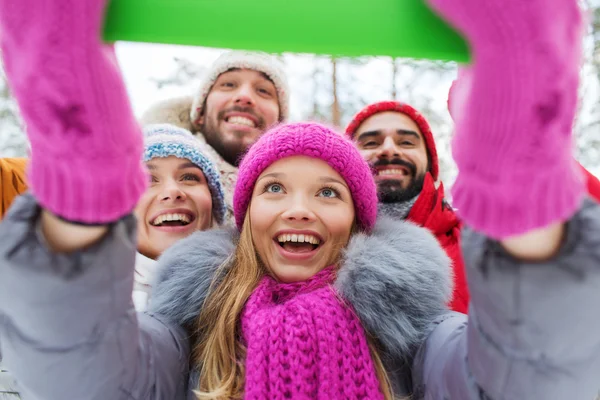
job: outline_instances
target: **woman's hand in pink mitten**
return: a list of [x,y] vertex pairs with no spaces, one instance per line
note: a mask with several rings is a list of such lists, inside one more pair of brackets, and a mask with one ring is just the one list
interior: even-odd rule
[[496,238],[511,236],[567,219],[575,212],[583,196],[583,184],[573,159],[571,132],[576,110],[583,24],[577,0],[553,0],[551,8],[546,0],[427,0],[433,9],[465,35],[472,48],[472,63],[463,73],[458,84],[460,101],[452,109],[456,133],[452,144],[453,154],[460,172],[453,188],[453,202],[462,218],[473,228]]
[[87,223],[110,223],[131,212],[145,188],[146,180],[141,160],[143,145],[141,133],[133,114],[112,46],[101,43],[101,36],[106,0],[0,0],[0,37],[3,60],[10,86],[22,112],[31,146],[31,160],[28,177],[30,187],[40,204],[51,212],[69,220]]

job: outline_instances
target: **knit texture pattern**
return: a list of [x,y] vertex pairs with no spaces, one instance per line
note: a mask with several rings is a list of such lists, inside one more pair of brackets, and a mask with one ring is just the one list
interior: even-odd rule
[[384,399],[370,354],[364,330],[354,312],[344,304],[331,285],[336,277],[332,268],[327,268],[306,281],[288,284],[279,283],[270,277],[264,277],[250,297],[242,313],[242,334],[247,347],[245,387],[245,399],[367,399],[371,400]]
[[143,148],[142,135],[133,114],[112,46],[103,44],[100,37],[106,0],[0,0],[0,36],[3,61],[10,87],[18,102],[31,146],[31,161],[28,171],[28,184],[41,205],[52,212],[69,220],[91,223],[106,223],[114,221],[131,212],[146,187],[147,179],[141,159]]
[[383,101],[368,105],[358,112],[352,119],[346,129],[346,134],[352,139],[362,123],[370,117],[379,113],[386,112],[397,112],[405,115],[412,119],[419,128],[424,139],[431,164],[429,170],[434,180],[438,180],[439,170],[439,162],[434,138],[429,124],[423,115],[413,107],[407,104],[395,101]]
[[211,65],[194,97],[190,113],[191,121],[195,123],[201,115],[207,97],[218,77],[223,73],[235,68],[240,69],[247,69],[261,72],[268,76],[275,86],[277,92],[279,104],[279,121],[283,121],[287,120],[289,113],[289,84],[283,66],[275,57],[263,52],[237,51],[230,51],[222,55]]
[[384,216],[400,220],[406,218],[414,205],[418,199],[418,195],[407,201],[392,203],[388,203],[378,202],[378,216]]
[[343,177],[350,190],[354,204],[358,226],[365,231],[370,231],[375,223],[377,212],[377,195],[375,183],[369,166],[349,139],[343,135],[317,123],[293,123],[279,125],[266,133],[251,147],[241,162],[234,197],[234,213],[237,226],[241,230],[254,187],[256,181],[262,172],[273,163],[281,159],[293,156],[306,156],[320,159],[324,161]]
[[463,220],[474,229],[494,238],[503,238],[567,219],[575,213],[584,196],[584,181],[573,158],[572,128],[576,111],[583,27],[581,13],[576,0],[555,0],[550,8],[545,0],[496,0],[490,1],[468,0],[428,0],[429,4],[462,33],[470,43],[473,61],[469,68],[463,71],[457,84],[451,106],[456,125],[452,149],[459,171],[452,193],[453,202]]
[[211,193],[212,203],[212,212],[216,220],[219,224],[223,224],[227,209],[225,202],[225,198],[218,171],[213,163],[205,153],[201,142],[195,139],[189,131],[169,124],[157,124],[144,127],[145,142],[144,155],[144,162],[147,162],[154,158],[161,158],[173,156],[183,159],[187,159],[200,168],[206,180]]

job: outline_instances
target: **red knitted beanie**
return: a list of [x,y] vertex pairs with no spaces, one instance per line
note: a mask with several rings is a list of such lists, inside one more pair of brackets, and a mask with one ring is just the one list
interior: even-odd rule
[[383,112],[389,112],[389,111],[402,113],[410,118],[416,123],[424,138],[431,164],[429,170],[434,180],[438,180],[439,166],[437,152],[432,132],[426,119],[415,109],[411,106],[407,104],[394,101],[384,101],[369,105],[364,108],[353,117],[346,129],[346,134],[353,139],[356,132],[360,126],[365,120],[374,115]]

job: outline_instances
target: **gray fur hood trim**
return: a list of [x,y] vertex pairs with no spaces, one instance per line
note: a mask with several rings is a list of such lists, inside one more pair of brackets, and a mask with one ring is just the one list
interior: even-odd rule
[[150,106],[148,110],[146,110],[140,119],[140,123],[144,126],[152,124],[159,124],[168,123],[190,131],[190,132],[194,132],[194,128],[190,118],[191,109],[193,100],[192,96],[186,96],[160,101]]
[[234,252],[238,237],[237,231],[232,227],[197,232],[177,242],[166,251],[162,255],[158,260],[157,272],[153,286],[153,291],[149,307],[149,312],[161,314],[176,324],[190,328],[197,317],[205,299],[218,267],[226,261]]
[[412,354],[423,340],[435,319],[448,311],[447,304],[451,298],[453,280],[450,260],[435,237],[426,229],[404,221],[381,218],[370,235],[360,234],[353,237],[345,252],[342,267],[338,273],[335,287],[345,300],[352,305],[366,330],[380,342],[387,354],[402,357]]
[[[452,291],[450,260],[433,235],[428,231],[404,221],[380,219],[371,234],[358,234],[353,237],[344,254],[342,264],[335,283],[336,290],[352,305],[367,331],[375,336],[388,354],[403,357],[409,356],[422,341],[434,319],[448,310],[446,306]],[[150,311],[162,314],[177,324],[188,327],[194,322],[201,308],[217,268],[233,253],[238,237],[237,231],[231,227],[227,229],[198,232],[178,242],[163,254],[159,261],[159,271],[154,287]]]

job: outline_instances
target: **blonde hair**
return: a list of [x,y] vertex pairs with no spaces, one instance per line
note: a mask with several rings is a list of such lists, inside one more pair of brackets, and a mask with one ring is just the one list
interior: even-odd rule
[[[233,255],[224,263],[219,268],[196,323],[194,338],[196,344],[193,350],[193,364],[201,371],[199,385],[195,393],[199,400],[242,399],[245,376],[244,362],[246,350],[240,339],[240,316],[244,306],[251,294],[267,271],[260,261],[254,246],[250,225],[249,214],[247,212],[239,240]],[[373,339],[367,333],[367,339],[371,355],[385,400],[393,400],[390,382]]]

